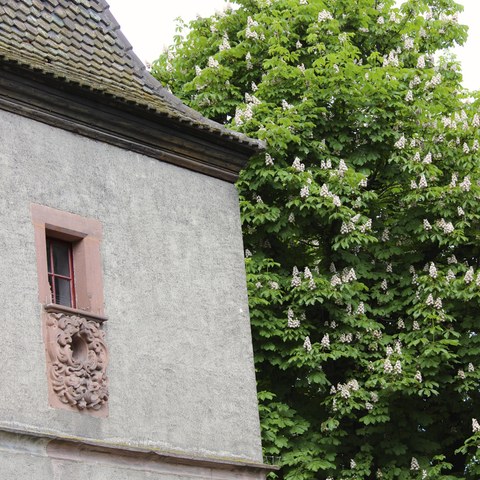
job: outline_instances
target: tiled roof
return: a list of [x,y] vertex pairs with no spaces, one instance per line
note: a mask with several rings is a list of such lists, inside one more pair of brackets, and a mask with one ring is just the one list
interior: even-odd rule
[[143,64],[133,52],[132,47],[120,30],[119,25],[110,12],[108,4],[103,0],[0,0],[0,59],[8,60],[102,94],[111,95],[120,101],[131,103],[152,110],[161,116],[227,137],[236,142],[258,147],[260,143],[243,135],[229,130],[217,123],[207,119],[188,107],[162,87],[160,83],[149,74]]

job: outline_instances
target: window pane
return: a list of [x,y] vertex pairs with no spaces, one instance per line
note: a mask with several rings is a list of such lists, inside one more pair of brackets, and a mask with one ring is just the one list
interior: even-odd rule
[[55,277],[54,280],[55,284],[55,288],[56,298],[54,299],[54,303],[65,306],[70,307],[72,306],[71,297],[70,281],[62,278]]
[[53,253],[53,265],[54,273],[56,274],[71,277],[70,270],[69,259],[70,245],[67,243],[56,241],[52,241]]

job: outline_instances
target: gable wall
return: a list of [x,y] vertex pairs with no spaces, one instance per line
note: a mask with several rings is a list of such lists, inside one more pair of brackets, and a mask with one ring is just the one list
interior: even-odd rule
[[[3,400],[0,404],[0,429],[100,441],[107,444],[159,449],[192,455],[261,461],[259,428],[237,195],[231,184],[67,132],[0,110],[0,297],[4,299],[0,315],[0,326],[2,337],[0,383]],[[109,417],[100,418],[48,407],[44,343],[42,338],[33,229],[30,212],[31,202],[99,220],[103,224],[102,260],[106,316],[110,317],[105,327],[110,356],[108,372],[110,384]]]

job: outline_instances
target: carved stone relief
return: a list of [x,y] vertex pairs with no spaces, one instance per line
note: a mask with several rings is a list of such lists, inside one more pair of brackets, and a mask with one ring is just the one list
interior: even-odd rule
[[108,380],[106,374],[108,355],[105,339],[105,334],[102,330],[100,322],[73,314],[59,313],[47,313],[46,323],[47,333],[48,376],[51,389],[58,400],[64,405],[80,411],[98,411],[105,406],[108,400]]

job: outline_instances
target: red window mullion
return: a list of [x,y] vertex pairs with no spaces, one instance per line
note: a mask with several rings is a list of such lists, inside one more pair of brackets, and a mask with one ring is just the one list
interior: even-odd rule
[[52,300],[55,303],[57,303],[57,297],[54,278],[54,273],[53,252],[53,245],[51,240],[49,243],[50,270],[51,274],[48,275],[51,280]]

